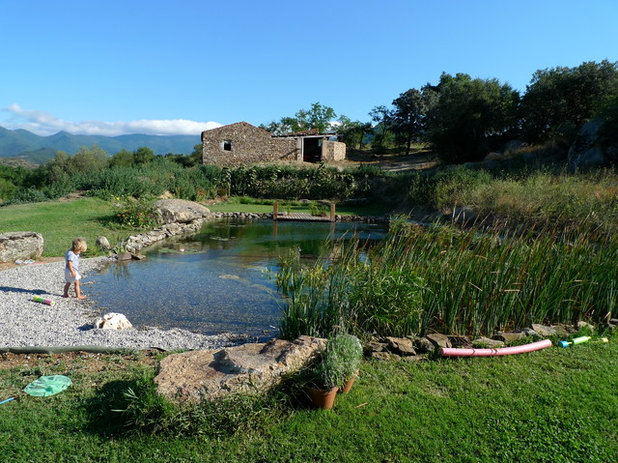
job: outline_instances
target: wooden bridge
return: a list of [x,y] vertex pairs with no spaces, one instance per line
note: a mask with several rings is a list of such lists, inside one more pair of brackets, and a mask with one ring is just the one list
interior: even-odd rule
[[335,222],[335,204],[333,203],[330,204],[330,216],[316,216],[306,213],[286,213],[288,212],[280,213],[278,211],[278,202],[273,203],[273,221],[309,221],[318,222],[316,221],[325,222]]

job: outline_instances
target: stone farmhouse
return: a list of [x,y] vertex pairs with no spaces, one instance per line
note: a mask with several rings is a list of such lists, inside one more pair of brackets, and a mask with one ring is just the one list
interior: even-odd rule
[[201,136],[203,147],[203,163],[216,165],[222,167],[230,167],[249,164],[284,161],[309,162],[326,162],[339,161],[345,159],[346,151],[346,144],[338,141],[335,134],[329,134],[319,133],[317,129],[280,136],[275,136],[263,129],[254,126],[246,122],[239,122],[202,132]]

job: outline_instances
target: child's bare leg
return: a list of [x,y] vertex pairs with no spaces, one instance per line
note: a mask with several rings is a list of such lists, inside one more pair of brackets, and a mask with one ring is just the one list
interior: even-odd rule
[[76,280],[75,285],[75,289],[76,297],[79,299],[85,299],[86,297],[85,295],[81,294],[80,286],[80,282]]
[[64,287],[64,290],[63,297],[67,298],[69,297],[68,290],[69,292],[70,283],[66,283]]

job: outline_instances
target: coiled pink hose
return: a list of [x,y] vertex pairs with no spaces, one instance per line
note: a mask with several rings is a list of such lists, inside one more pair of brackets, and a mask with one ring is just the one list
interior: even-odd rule
[[552,346],[551,340],[545,338],[545,340],[523,345],[503,348],[487,349],[461,348],[441,348],[440,352],[442,356],[467,357],[481,357],[498,356],[518,354],[540,350]]

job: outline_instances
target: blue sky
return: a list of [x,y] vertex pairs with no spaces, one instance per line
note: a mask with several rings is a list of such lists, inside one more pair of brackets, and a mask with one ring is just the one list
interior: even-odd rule
[[303,1],[109,0],[99,2],[55,0],[0,0],[0,126],[11,129],[24,128],[43,135],[62,131],[116,135],[127,133],[198,133],[217,124],[227,124],[243,120],[256,125],[289,116],[315,102],[335,108],[336,114],[367,122],[369,110],[378,105],[389,105],[401,92],[439,81],[440,73],[468,73],[474,77],[496,78],[524,92],[535,70],[561,66],[575,67],[585,61],[618,60],[618,1],[614,0],[484,0]]

